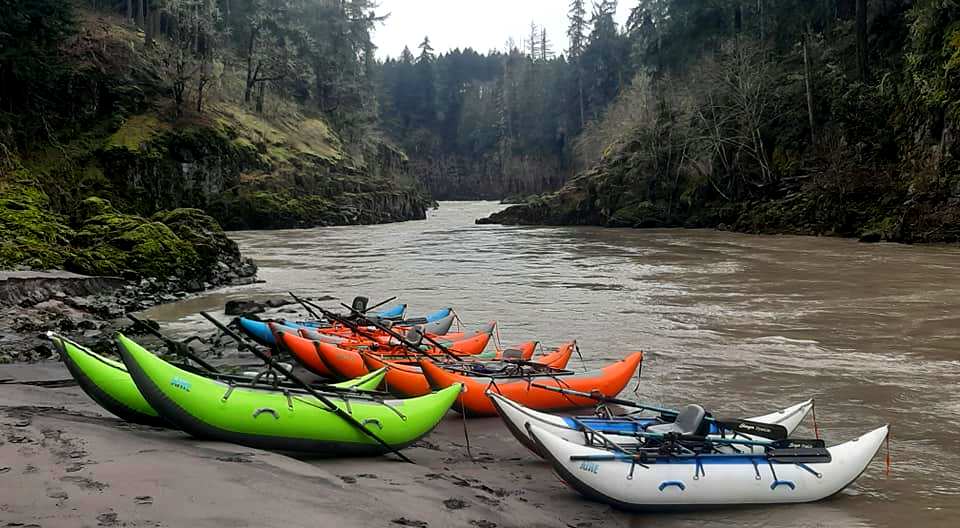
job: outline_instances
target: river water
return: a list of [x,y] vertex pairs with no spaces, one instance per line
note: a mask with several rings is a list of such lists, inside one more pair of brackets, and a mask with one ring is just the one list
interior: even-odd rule
[[149,314],[182,331],[201,324],[192,312],[222,309],[225,299],[284,295],[289,289],[312,296],[329,295],[348,301],[358,293],[377,299],[396,294],[418,314],[452,304],[466,322],[499,321],[504,344],[536,339],[551,345],[578,338],[588,365],[600,365],[639,349],[646,352],[639,395],[646,401],[674,407],[694,401],[725,415],[759,415],[815,396],[819,426],[828,442],[840,442],[887,423],[892,423],[892,474],[886,477],[882,454],[859,481],[836,499],[812,505],[727,511],[687,516],[635,517],[633,525],[682,526],[695,521],[698,526],[957,526],[960,502],[960,248],[865,244],[843,239],[744,235],[704,230],[612,230],[596,228],[535,228],[474,225],[474,220],[503,207],[489,202],[445,203],[425,221],[391,225],[232,234],[246,254],[256,260],[265,283],[220,292],[156,310]]

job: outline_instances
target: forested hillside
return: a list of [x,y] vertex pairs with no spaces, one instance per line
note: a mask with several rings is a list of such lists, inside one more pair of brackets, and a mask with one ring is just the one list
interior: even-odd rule
[[514,223],[595,224],[611,226],[718,226],[753,232],[784,232],[859,236],[866,240],[927,241],[960,241],[960,26],[960,4],[950,0],[823,0],[817,1],[643,0],[634,11],[635,30],[626,32],[636,72],[603,117],[592,122],[578,140],[581,153],[596,162],[558,192],[538,196],[487,221]]
[[[132,271],[153,276],[185,276],[212,264],[199,256],[221,243],[230,249],[216,221],[226,228],[276,228],[421,219],[432,202],[411,171],[406,155],[381,134],[374,90],[372,30],[379,19],[368,0],[86,0],[0,0],[0,261],[0,267],[64,268],[97,275]],[[208,233],[217,243],[203,243],[197,233]]]

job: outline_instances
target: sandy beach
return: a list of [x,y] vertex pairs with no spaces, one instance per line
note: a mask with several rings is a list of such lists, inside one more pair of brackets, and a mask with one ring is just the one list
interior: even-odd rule
[[85,526],[241,527],[272,526],[297,527],[336,526],[456,526],[488,528],[514,526],[626,526],[627,518],[606,507],[582,501],[555,478],[547,466],[521,448],[498,419],[471,420],[468,424],[473,462],[466,452],[462,419],[451,412],[436,431],[406,453],[417,464],[409,465],[389,456],[369,459],[308,460],[221,443],[198,441],[179,432],[128,424],[107,415],[77,387],[32,383],[70,378],[65,368],[55,363],[0,366],[0,380],[8,380],[0,388],[0,526],[78,527]]

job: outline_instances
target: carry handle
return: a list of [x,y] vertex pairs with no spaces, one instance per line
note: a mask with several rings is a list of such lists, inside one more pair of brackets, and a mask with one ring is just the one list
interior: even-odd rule
[[279,413],[273,409],[269,408],[261,408],[256,410],[253,414],[254,419],[258,418],[262,414],[271,414],[277,420],[281,419]]
[[659,485],[658,490],[662,493],[666,488],[673,487],[677,487],[682,491],[686,491],[686,486],[683,482],[679,481],[664,481]]
[[771,485],[770,489],[775,490],[781,486],[787,486],[792,490],[796,490],[796,486],[792,481],[780,480],[775,480]]

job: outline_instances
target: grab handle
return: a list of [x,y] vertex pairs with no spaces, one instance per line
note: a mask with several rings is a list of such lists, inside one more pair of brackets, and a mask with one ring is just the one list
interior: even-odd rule
[[662,493],[666,488],[674,486],[678,488],[682,491],[685,491],[686,487],[684,483],[680,481],[664,481],[659,485],[658,490]]
[[265,413],[273,415],[276,420],[280,420],[280,416],[278,412],[272,409],[268,408],[261,408],[256,410],[253,414],[253,418],[256,419],[260,415]]
[[378,429],[382,431],[383,427],[382,423],[378,419],[374,418],[367,418],[360,423],[365,427],[369,424],[375,425]]
[[771,485],[770,489],[775,490],[781,486],[788,486],[791,490],[795,490],[796,486],[792,481],[780,480],[775,480]]

